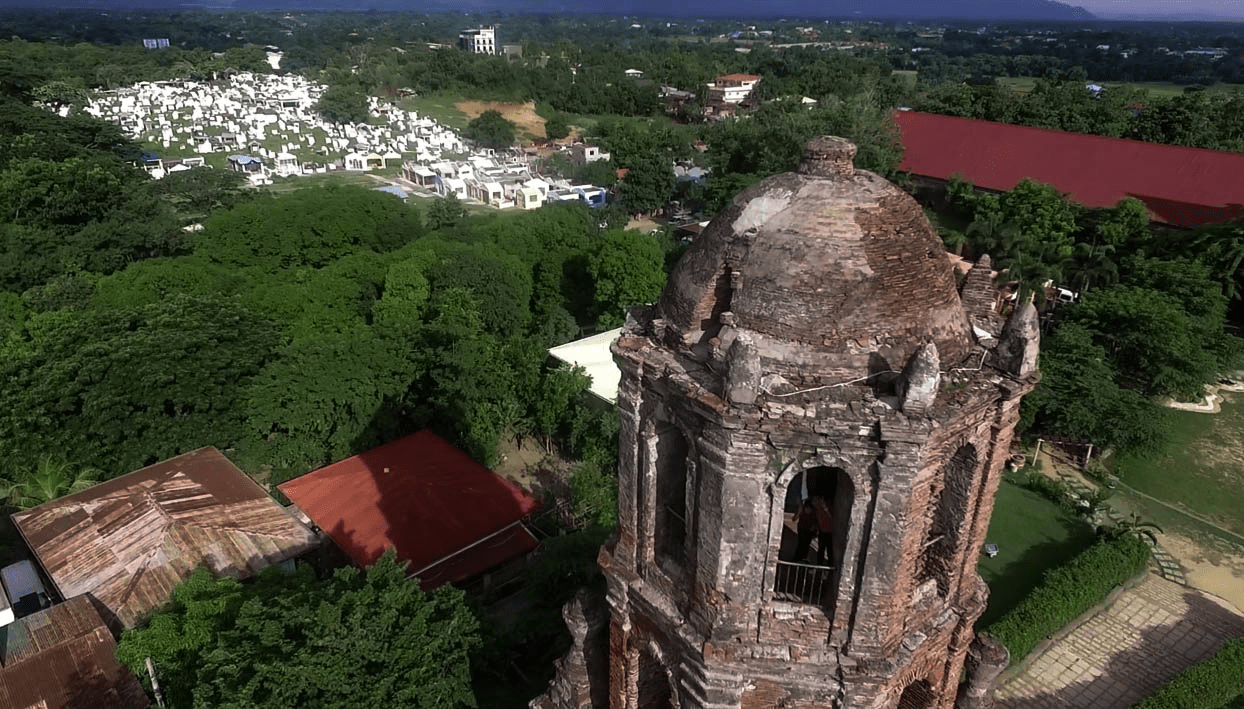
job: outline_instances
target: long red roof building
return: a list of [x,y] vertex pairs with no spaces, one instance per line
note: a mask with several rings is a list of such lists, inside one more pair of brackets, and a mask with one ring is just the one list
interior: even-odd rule
[[426,590],[469,578],[535,549],[537,541],[523,524],[523,519],[537,509],[539,503],[522,489],[471,459],[468,455],[429,431],[421,431],[279,485],[279,489],[342,549],[358,566],[370,566],[390,547]]
[[1244,154],[1081,134],[910,111],[898,111],[894,117],[903,137],[904,157],[899,169],[918,176],[947,180],[957,174],[981,188],[1006,192],[1026,177],[1053,186],[1088,207],[1113,206],[1128,196],[1144,202],[1153,221],[1185,228],[1229,220],[1244,215]]

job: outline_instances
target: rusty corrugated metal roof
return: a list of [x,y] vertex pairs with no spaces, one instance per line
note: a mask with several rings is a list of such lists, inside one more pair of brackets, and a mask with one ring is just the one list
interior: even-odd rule
[[297,556],[315,545],[315,535],[216,449],[208,447],[165,461],[13,516],[13,520],[63,598],[90,593],[126,627],[132,627],[166,602],[172,589],[201,564],[220,576],[247,577],[267,566]]
[[88,707],[95,709],[145,709],[150,704],[136,678],[115,660],[116,646],[112,635],[89,598],[80,596],[26,617],[0,629],[0,709],[27,709],[34,707],[61,709]]

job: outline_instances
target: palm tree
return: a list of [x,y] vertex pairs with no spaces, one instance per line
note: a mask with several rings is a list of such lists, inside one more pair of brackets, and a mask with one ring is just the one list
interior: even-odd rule
[[1097,244],[1077,243],[1076,248],[1076,255],[1072,269],[1072,282],[1079,293],[1087,292],[1091,286],[1096,284],[1111,285],[1118,281],[1118,269],[1113,257],[1115,248],[1112,244]]
[[975,240],[973,244],[975,250],[979,253],[988,253],[997,257],[1004,259],[1011,255],[1021,237],[1020,231],[1016,225],[1007,221],[1001,212],[991,211],[978,218],[968,225],[966,232],[967,237]]
[[1119,522],[1114,526],[1105,530],[1106,534],[1113,538],[1118,538],[1126,536],[1133,536],[1142,541],[1147,541],[1151,547],[1157,545],[1157,534],[1164,533],[1162,529],[1154,523],[1142,521],[1137,513],[1133,512],[1130,517]]
[[1234,300],[1241,297],[1237,284],[1244,273],[1241,268],[1244,264],[1244,219],[1238,219],[1232,222],[1207,227],[1197,233],[1190,243],[1199,259],[1211,267],[1213,277],[1221,279],[1225,293],[1229,299]]
[[0,479],[0,494],[9,504],[20,509],[28,509],[93,486],[99,482],[100,470],[88,467],[80,467],[61,458],[44,456],[33,471],[18,471],[15,480]]

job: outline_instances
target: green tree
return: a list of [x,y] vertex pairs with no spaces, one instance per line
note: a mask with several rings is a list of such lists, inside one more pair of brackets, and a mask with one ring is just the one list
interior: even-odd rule
[[1149,395],[1197,396],[1203,384],[1216,378],[1219,362],[1213,353],[1216,339],[1221,338],[1221,330],[1215,337],[1164,292],[1150,288],[1122,285],[1116,287],[1096,290],[1086,295],[1068,317],[1091,330],[1118,366],[1120,372]]
[[257,192],[244,188],[248,180],[243,174],[229,170],[220,170],[203,167],[171,173],[151,185],[153,193],[163,197],[188,218],[201,218],[214,210],[227,210],[254,197]]
[[248,434],[263,460],[280,469],[306,470],[378,445],[396,435],[397,407],[415,375],[414,368],[402,343],[383,339],[369,329],[359,328],[350,332],[300,339],[284,349],[278,358],[266,365],[247,387],[244,405]]
[[544,128],[546,137],[551,140],[559,140],[567,137],[570,133],[570,127],[564,116],[558,114],[546,120]]
[[1222,284],[1223,289],[1230,300],[1239,300],[1244,291],[1240,286],[1244,273],[1244,219],[1238,219],[1234,221],[1202,227],[1196,231],[1190,245],[1192,252],[1197,254],[1198,259],[1210,266],[1213,277]]
[[462,592],[447,586],[432,592],[422,592],[390,550],[363,573],[349,566],[320,582],[306,565],[291,574],[272,566],[255,581],[244,585],[233,579],[214,579],[202,568],[174,590],[172,604],[144,627],[124,632],[117,648],[118,658],[140,677],[146,678],[145,658],[152,658],[171,709],[314,706],[329,709],[352,709],[359,706],[472,707],[476,704],[470,681],[470,655],[480,646],[479,624],[466,605]]
[[665,207],[671,197],[675,183],[672,160],[661,153],[657,152],[634,157],[620,186],[620,197],[627,210],[633,213],[653,213]]
[[270,321],[245,309],[235,298],[174,295],[166,300],[136,307],[94,311],[59,310],[30,316],[0,347],[0,455],[13,466],[31,465],[48,450],[74,451],[75,459],[103,469],[109,478],[208,444],[226,448],[241,439],[243,414],[238,404],[249,381],[258,373],[277,345],[277,332]]
[[336,123],[365,123],[369,115],[369,104],[367,95],[358,85],[342,84],[338,83],[330,85],[321,96],[315,107],[316,111],[327,120]]
[[594,299],[599,318],[599,326],[603,328],[622,324],[628,307],[654,302],[665,285],[664,256],[660,244],[652,237],[632,230],[618,230],[605,233],[589,261],[589,270],[595,284]]
[[451,192],[444,197],[434,199],[429,206],[427,215],[429,228],[433,230],[455,226],[467,216],[468,212],[466,206],[461,202],[456,193]]
[[1037,428],[1070,438],[1088,440],[1100,447],[1115,447],[1122,451],[1153,451],[1160,448],[1166,437],[1167,414],[1141,393],[1119,386],[1117,372],[1104,347],[1095,343],[1094,332],[1076,323],[1060,325],[1042,344],[1041,361],[1042,381],[1030,396],[1025,398],[1024,407],[1035,419]]
[[75,465],[63,459],[52,456],[42,456],[33,469],[20,469],[13,472],[8,479],[0,478],[0,499],[7,498],[8,503],[19,509],[29,509],[88,488],[98,483],[102,474],[100,470]]
[[299,266],[321,267],[345,255],[367,250],[378,252],[392,251],[418,238],[422,231],[419,212],[384,193],[353,186],[331,186],[298,190],[287,194],[262,196],[226,211],[216,213],[204,222],[204,230],[194,236],[195,252],[213,262],[238,267],[257,267],[268,272]]
[[499,111],[493,110],[486,110],[478,117],[469,122],[462,134],[467,138],[475,141],[484,147],[496,150],[502,150],[510,148],[514,144],[516,137],[516,125],[503,117]]

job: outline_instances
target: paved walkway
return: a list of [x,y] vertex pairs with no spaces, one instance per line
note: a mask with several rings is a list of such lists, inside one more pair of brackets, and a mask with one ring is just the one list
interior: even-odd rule
[[1149,573],[1141,582],[1117,595],[1113,601],[1056,641],[1017,674],[1004,679],[996,694],[998,709],[1127,709],[1184,669],[1213,655],[1225,640],[1244,635],[1244,617],[1220,599]]

